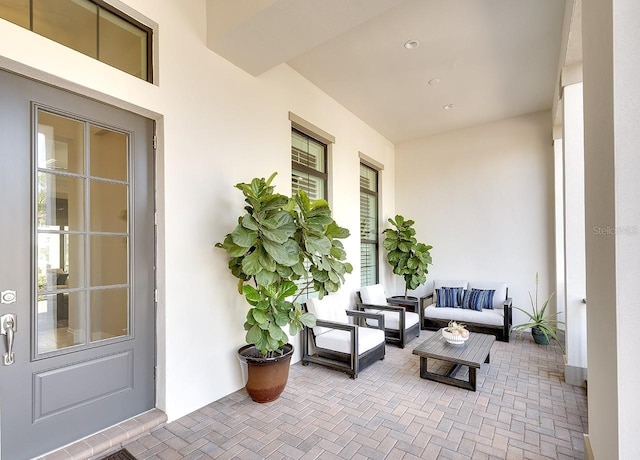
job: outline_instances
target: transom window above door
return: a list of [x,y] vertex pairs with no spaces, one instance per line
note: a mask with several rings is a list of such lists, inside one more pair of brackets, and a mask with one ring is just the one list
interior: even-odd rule
[[84,54],[149,82],[153,82],[152,67],[152,29],[112,6],[108,2],[100,0],[0,0],[0,17]]

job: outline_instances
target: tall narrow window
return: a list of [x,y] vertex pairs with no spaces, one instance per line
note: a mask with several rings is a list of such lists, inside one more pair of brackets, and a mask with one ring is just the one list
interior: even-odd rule
[[[327,145],[295,129],[292,129],[291,140],[292,178],[292,194],[296,194],[298,190],[304,190],[311,200],[322,199],[327,199]],[[308,280],[302,279],[297,283],[299,288],[306,290],[299,299],[303,300],[313,293],[313,286],[307,286]]]
[[292,193],[296,193],[299,190],[304,190],[311,199],[326,199],[327,167],[326,169],[327,157],[327,145],[299,131],[292,129],[291,151],[292,155]]
[[360,225],[361,247],[361,286],[372,285],[377,283],[378,279],[378,171],[368,166],[360,163]]
[[144,80],[152,82],[151,57],[152,29],[100,0],[0,0],[0,17],[19,25],[54,41]]

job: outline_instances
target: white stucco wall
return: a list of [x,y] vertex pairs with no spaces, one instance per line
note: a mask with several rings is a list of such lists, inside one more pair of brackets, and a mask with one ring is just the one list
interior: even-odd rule
[[[553,167],[554,161],[550,112],[542,112],[530,115],[434,136],[396,146],[396,208],[399,213],[416,221],[417,239],[434,246],[432,251],[433,265],[428,276],[427,287],[435,278],[506,281],[515,306],[530,308],[528,291],[534,292],[536,271],[540,277],[540,295],[543,300],[553,291],[555,284],[554,251],[554,184]],[[514,310],[514,325],[525,320],[524,314]]]
[[247,308],[236,290],[236,280],[228,273],[226,255],[212,246],[234,227],[243,205],[241,194],[232,185],[259,176],[266,177],[278,170],[277,190],[288,195],[290,188],[290,111],[335,136],[331,175],[332,205],[337,222],[351,230],[352,236],[345,244],[348,256],[355,268],[344,289],[350,294],[359,288],[359,151],[385,165],[382,201],[385,217],[394,214],[394,148],[392,144],[284,64],[255,79],[206,48],[206,1],[160,2],[153,0],[130,0],[125,3],[159,25],[159,85],[151,85],[0,19],[0,66],[80,92],[156,119],[159,125],[158,176],[160,293],[158,339],[159,361],[158,404],[173,420],[243,387],[235,351],[244,341],[243,324]]

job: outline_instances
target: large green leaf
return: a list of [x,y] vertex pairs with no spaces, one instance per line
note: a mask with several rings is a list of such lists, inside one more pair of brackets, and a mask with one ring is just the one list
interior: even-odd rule
[[321,237],[311,235],[307,235],[304,239],[304,243],[307,251],[314,253],[325,254],[329,254],[331,247],[331,241],[327,238],[323,236]]
[[258,224],[255,219],[254,217],[249,214],[245,214],[242,219],[242,226],[246,229],[254,231],[258,230]]
[[272,272],[265,270],[263,270],[255,275],[256,283],[261,286],[267,286],[271,284],[275,283],[281,278],[276,272]]
[[252,286],[250,285],[244,285],[243,288],[243,292],[247,300],[255,302],[261,301],[263,297],[259,292],[259,291]]
[[291,281],[284,281],[278,288],[278,292],[276,298],[279,300],[283,300],[288,297],[293,295],[297,292],[297,288],[296,284]]
[[292,240],[288,240],[283,244],[278,244],[268,240],[263,240],[263,246],[267,253],[279,264],[286,266],[294,266],[299,260],[299,248],[296,242]]
[[232,238],[230,233],[225,238],[223,243],[217,243],[216,247],[224,249],[230,257],[240,257],[246,254],[250,248],[248,247],[243,247],[235,244]]
[[265,227],[262,230],[263,237],[274,243],[281,244],[285,243],[288,239],[293,234],[281,229],[277,229],[271,230]]
[[257,250],[245,257],[242,261],[242,268],[245,273],[250,276],[254,276],[262,270],[262,267],[260,263]]
[[252,246],[256,243],[259,234],[255,231],[249,230],[245,228],[241,225],[238,225],[231,234],[232,241],[237,245],[248,248]]
[[253,325],[249,330],[246,335],[246,340],[248,343],[252,343],[257,344],[260,340],[262,337],[262,331],[258,325]]

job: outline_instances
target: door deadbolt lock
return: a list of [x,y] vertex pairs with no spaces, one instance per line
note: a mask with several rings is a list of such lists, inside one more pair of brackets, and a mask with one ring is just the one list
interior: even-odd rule
[[17,296],[16,295],[16,291],[12,290],[5,290],[0,293],[0,303],[4,304],[8,304],[15,303],[16,301]]

